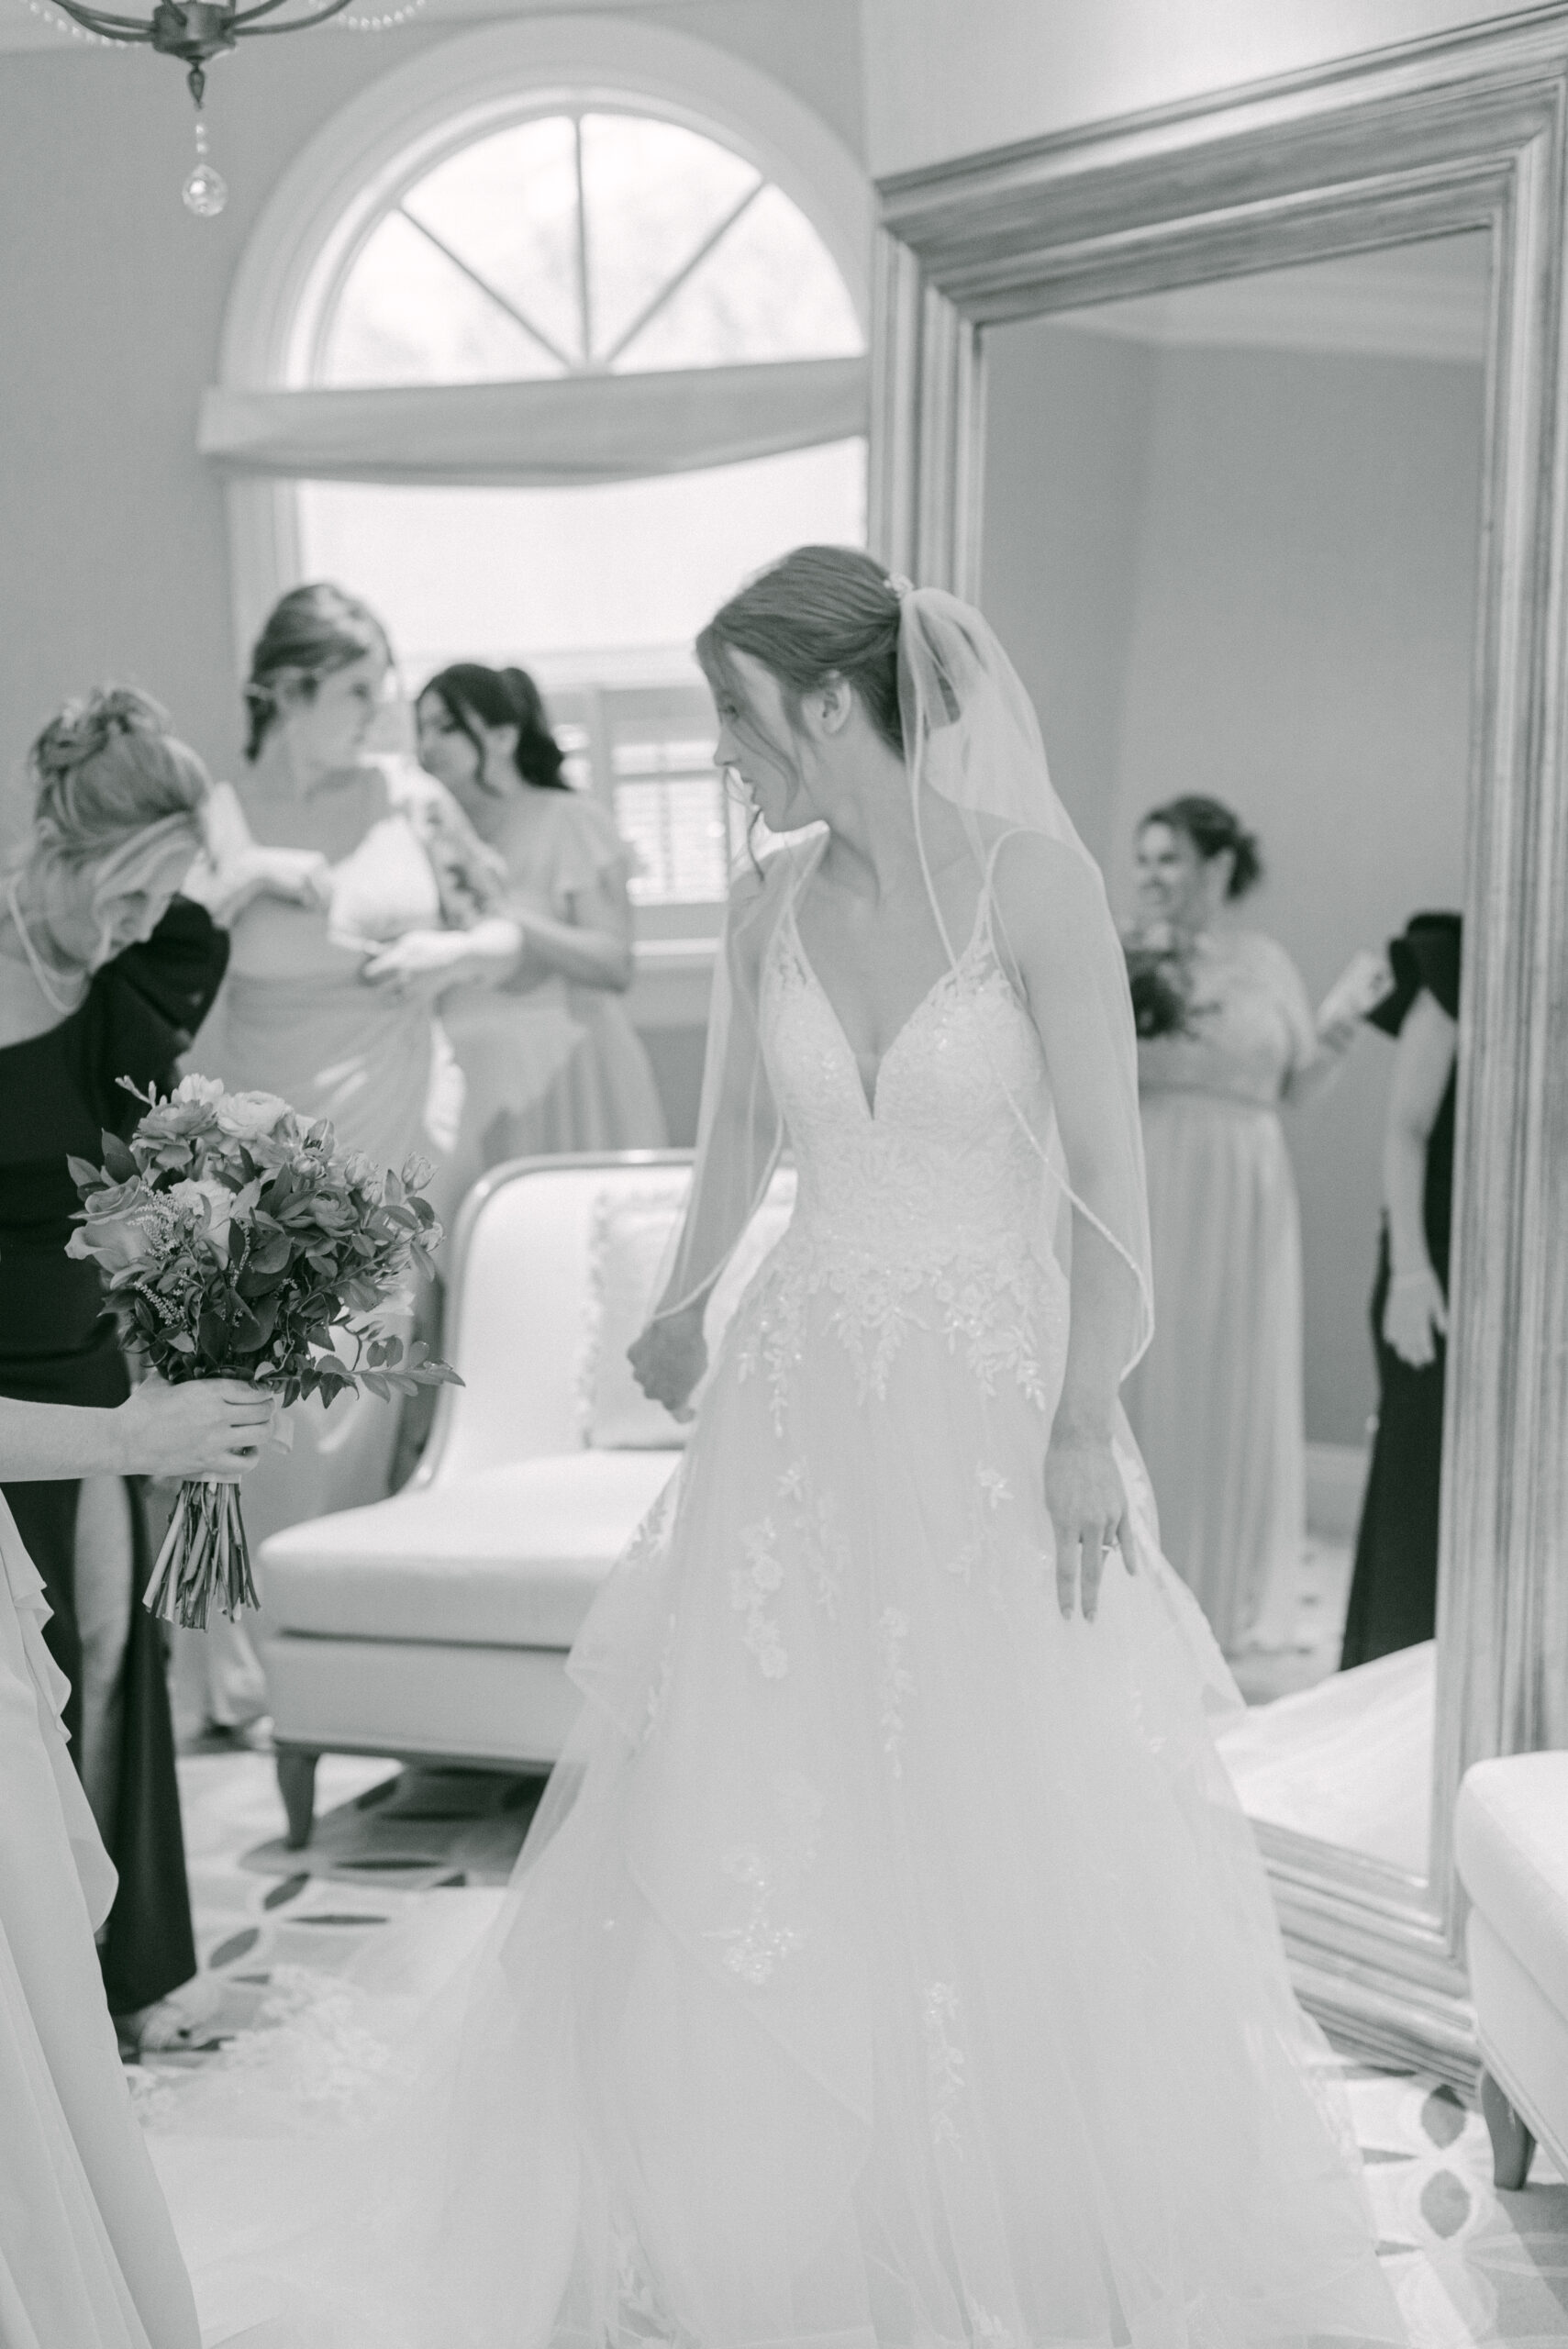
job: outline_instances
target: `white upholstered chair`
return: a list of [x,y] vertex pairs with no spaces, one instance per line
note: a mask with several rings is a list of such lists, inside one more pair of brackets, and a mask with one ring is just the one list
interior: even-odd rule
[[1568,1752],[1550,1751],[1486,1760],[1473,1766],[1462,1779],[1455,1814],[1454,1844],[1457,1868],[1472,1904],[1466,1930],[1467,1955],[1483,2063],[1482,2102],[1493,2143],[1496,2184],[1507,2190],[1525,2186],[1538,2139],[1545,2144],[1561,2175],[1568,2177]]
[[[677,1464],[679,1431],[630,1388],[621,1357],[688,1178],[688,1152],[635,1152],[608,1157],[517,1161],[492,1171],[464,1203],[452,1250],[447,1352],[465,1385],[442,1389],[427,1455],[409,1487],[389,1499],[290,1528],[264,1543],[260,1561],[270,1635],[266,1657],[282,1789],[294,1845],[309,1840],[317,1757],[331,1750],[515,1770],[547,1769],[558,1755],[578,1705],[563,1663],[595,1593]],[[606,1236],[621,1249],[618,1265],[606,1263]]]

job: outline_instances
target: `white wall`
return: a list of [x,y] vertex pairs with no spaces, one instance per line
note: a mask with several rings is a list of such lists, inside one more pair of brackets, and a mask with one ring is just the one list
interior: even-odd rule
[[[1419,907],[1461,902],[1482,420],[1480,370],[1424,362],[1242,351],[1167,351],[1036,324],[997,330],[987,342],[992,406],[983,600],[1036,692],[1054,773],[1125,908],[1133,830],[1147,807],[1182,792],[1208,791],[1234,805],[1262,835],[1271,876],[1244,915],[1283,941],[1318,997],[1357,945],[1382,941]],[[1307,1278],[1307,1422],[1313,1441],[1358,1442],[1374,1396],[1364,1317],[1379,1208],[1378,1152],[1390,1052],[1367,1034],[1335,1092],[1286,1121],[1302,1197]]]
[[1470,0],[862,0],[869,165],[877,178],[1357,55],[1518,11]]
[[987,340],[986,482],[983,598],[1040,715],[1052,778],[1086,842],[1103,864],[1111,862],[1123,686],[1137,606],[1139,546],[1157,365],[1155,354],[1140,343],[1029,325],[1005,329]]

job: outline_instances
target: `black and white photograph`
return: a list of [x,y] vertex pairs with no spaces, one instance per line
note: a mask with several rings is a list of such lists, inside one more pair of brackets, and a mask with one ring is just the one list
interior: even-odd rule
[[1568,2349],[1568,0],[0,0],[0,2349]]

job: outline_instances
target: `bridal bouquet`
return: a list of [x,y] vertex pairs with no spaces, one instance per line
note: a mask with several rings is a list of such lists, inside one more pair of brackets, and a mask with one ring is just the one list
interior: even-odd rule
[[[441,1230],[422,1190],[431,1171],[419,1160],[381,1176],[363,1154],[339,1152],[329,1123],[307,1123],[273,1094],[228,1094],[218,1081],[191,1074],[165,1100],[120,1080],[147,1108],[128,1143],[105,1131],[103,1166],[72,1156],[69,1166],[84,1207],[66,1252],[100,1264],[123,1341],[172,1383],[203,1376],[235,1376],[273,1392],[283,1407],[315,1393],[327,1402],[361,1386],[386,1399],[421,1385],[456,1383],[456,1374],[384,1326],[415,1265],[428,1272]],[[237,1486],[210,1479],[183,1484],[144,1602],[164,1620],[204,1630],[214,1597],[228,1615],[257,1603]],[[352,1353],[334,1350],[340,1331]]]

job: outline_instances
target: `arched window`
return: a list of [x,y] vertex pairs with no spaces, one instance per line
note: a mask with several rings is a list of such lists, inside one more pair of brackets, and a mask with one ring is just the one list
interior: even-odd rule
[[822,123],[777,84],[710,45],[645,24],[554,18],[486,28],[405,64],[337,117],[281,183],[237,277],[219,386],[204,407],[203,448],[233,473],[238,629],[247,642],[272,596],[296,577],[332,575],[368,597],[388,618],[408,690],[453,658],[521,662],[539,675],[583,783],[606,795],[639,853],[642,929],[651,938],[709,929],[726,884],[727,816],[711,763],[712,715],[689,649],[697,627],[741,577],[798,540],[863,538],[868,199],[862,176]]
[[741,153],[676,122],[586,106],[539,115],[472,139],[396,188],[350,263],[319,324],[312,379],[329,385],[460,383],[701,368],[861,354],[865,339],[844,280],[819,234],[796,204]]

